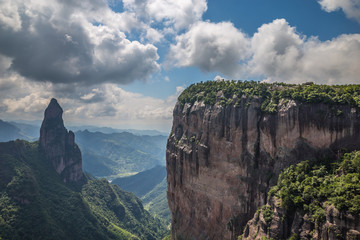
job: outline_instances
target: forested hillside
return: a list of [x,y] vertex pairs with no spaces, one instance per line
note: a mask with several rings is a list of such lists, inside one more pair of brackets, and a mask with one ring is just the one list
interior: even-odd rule
[[115,185],[111,185],[105,179],[101,180],[93,179],[88,177],[79,183],[65,184],[53,168],[50,162],[47,162],[38,146],[38,142],[31,143],[19,140],[14,142],[0,143],[0,238],[5,239],[155,239],[161,239],[166,230],[159,220],[153,218],[144,208],[140,200],[135,195],[121,190]]

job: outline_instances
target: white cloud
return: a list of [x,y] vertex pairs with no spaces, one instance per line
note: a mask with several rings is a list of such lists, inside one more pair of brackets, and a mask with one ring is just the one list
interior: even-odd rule
[[277,19],[270,23],[262,25],[252,37],[246,36],[237,29],[230,23],[225,22],[219,23],[200,22],[192,26],[189,31],[177,37],[175,44],[171,45],[169,56],[173,65],[182,67],[193,66],[198,67],[202,70],[210,72],[215,71],[219,72],[230,78],[263,78],[268,81],[301,82],[311,81],[319,83],[338,84],[360,83],[360,70],[358,66],[360,61],[360,34],[341,35],[329,41],[321,42],[315,37],[308,38],[296,32],[295,28],[290,26],[285,19]]
[[284,19],[278,19],[271,23],[262,25],[252,38],[252,49],[253,55],[248,64],[248,70],[251,75],[262,75],[269,80],[276,81],[292,82],[296,83],[301,82],[311,81],[319,83],[340,84],[359,83],[360,70],[357,66],[360,61],[360,34],[343,35],[328,41],[322,42],[314,37],[307,39],[296,32],[295,28],[290,26]]
[[[75,1],[71,0],[65,2],[61,1],[56,1],[35,0],[23,1],[13,0],[10,7],[8,1],[0,1],[0,53],[12,59],[11,69],[31,80],[58,83],[71,83],[94,84],[103,82],[128,83],[137,80],[147,80],[151,75],[159,70],[157,48],[151,44],[143,44],[137,41],[129,41],[124,33],[136,28],[149,28],[139,21],[134,14],[129,12],[117,13],[111,10],[106,1],[96,0]],[[149,37],[153,40],[159,37],[153,31],[149,30]]]
[[329,41],[321,42],[316,39],[312,39],[304,44],[304,54],[301,60],[302,71],[296,77],[300,80],[302,72],[307,79],[314,80],[319,83],[340,84],[348,84],[355,83],[360,84],[360,70],[359,66],[360,60],[360,34],[351,34],[349,35],[342,35]]
[[162,40],[163,40],[164,35],[159,31],[153,28],[148,28],[146,31],[145,38],[149,40],[152,43],[156,43],[161,41]]
[[318,0],[323,10],[330,12],[342,9],[348,18],[352,18],[356,20],[356,21],[360,23],[360,1],[358,0]]
[[271,23],[262,25],[254,35],[251,40],[251,50],[253,55],[248,64],[252,75],[253,74],[282,77],[286,79],[290,77],[297,67],[296,65],[297,61],[300,56],[300,52],[299,48],[303,43],[303,39],[295,32],[295,28],[289,26],[287,22],[283,19],[277,19]]
[[178,96],[185,88],[181,86],[176,88],[176,92],[165,99],[150,97],[137,93],[125,91],[116,84],[110,84],[110,83],[87,87],[79,85],[73,85],[68,89],[69,85],[61,86],[57,84],[47,83],[35,83],[28,81],[17,74],[13,73],[6,77],[0,78],[0,119],[11,119],[34,120],[41,119],[44,111],[50,100],[53,97],[57,98],[64,111],[64,119],[67,124],[84,124],[108,126],[121,127],[154,128],[161,130],[169,130],[172,122],[172,112]]
[[168,56],[169,60],[172,61],[175,66],[187,67],[188,66],[195,66],[204,71],[219,71],[227,75],[236,75],[240,70],[241,66],[239,62],[245,59],[249,56],[249,52],[250,42],[243,33],[234,27],[232,23],[228,22],[215,23],[205,22],[197,22],[185,33],[176,37],[176,44],[170,46],[170,52]]
[[20,16],[18,12],[19,11],[18,7],[13,1],[1,0],[0,3],[1,6],[0,11],[0,22],[4,27],[12,29],[15,31],[17,31],[21,29],[21,21]]
[[207,4],[206,0],[143,0],[123,0],[124,6],[128,10],[136,12],[137,16],[141,16],[144,18],[148,18],[149,21],[155,21],[159,23],[162,23],[166,26],[174,26],[175,29],[178,30],[186,28],[195,22],[201,19],[203,14],[207,9]]

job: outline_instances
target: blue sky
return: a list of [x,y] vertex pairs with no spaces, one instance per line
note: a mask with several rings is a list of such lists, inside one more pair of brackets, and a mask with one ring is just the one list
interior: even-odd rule
[[297,83],[309,81],[324,84],[341,84],[360,83],[360,2],[356,0],[228,0],[222,1],[208,0],[90,0],[78,1],[15,0],[0,3],[0,120],[34,120],[42,118],[44,109],[52,97],[56,97],[64,109],[64,116],[68,124],[78,125],[82,124],[128,128],[169,130],[172,122],[172,111],[178,95],[190,84],[218,78]]
[[[232,22],[236,28],[240,29],[249,35],[253,35],[262,24],[271,22],[275,19],[279,19],[284,18],[290,25],[295,27],[299,34],[318,37],[322,41],[326,41],[343,34],[349,34],[360,33],[360,24],[354,19],[350,19],[346,17],[343,11],[339,10],[331,12],[325,12],[317,1],[309,0],[291,0],[293,1],[283,0],[268,1],[260,0],[231,0],[221,1],[211,0],[206,2],[208,8],[203,16],[203,20],[217,23],[225,21]],[[160,75],[153,76],[153,79],[145,83],[139,81],[123,88],[133,91],[139,91],[144,94],[151,96],[164,98],[175,86],[180,85],[188,86],[193,83],[212,79],[216,76],[222,74],[217,72],[203,72],[196,68],[173,68]],[[165,47],[159,50],[160,62],[164,61],[167,52]],[[171,77],[171,82],[158,81],[165,76]],[[255,76],[251,79],[258,80],[262,79]]]

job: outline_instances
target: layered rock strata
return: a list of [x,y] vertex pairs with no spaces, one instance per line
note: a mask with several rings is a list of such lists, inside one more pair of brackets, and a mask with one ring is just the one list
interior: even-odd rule
[[82,165],[82,159],[80,150],[75,143],[75,136],[73,132],[66,129],[63,122],[62,115],[63,111],[56,99],[53,98],[45,111],[43,120],[40,131],[40,141],[39,139],[40,148],[45,154],[47,160],[51,162],[57,173],[61,175],[64,182],[77,182],[83,178]]
[[267,193],[270,187],[276,183],[279,173],[285,168],[300,161],[318,158],[333,158],[343,150],[351,150],[358,149],[360,145],[360,113],[354,108],[344,105],[308,104],[297,102],[293,100],[280,101],[277,112],[273,114],[265,113],[260,110],[261,100],[254,98],[250,99],[244,98],[232,101],[238,103],[225,106],[219,104],[209,105],[197,101],[193,104],[186,103],[182,105],[177,102],[173,114],[173,124],[172,131],[168,139],[166,156],[167,162],[167,176],[168,186],[167,193],[169,205],[172,215],[172,239],[235,239],[242,231],[247,223],[254,215],[258,207],[267,203]]

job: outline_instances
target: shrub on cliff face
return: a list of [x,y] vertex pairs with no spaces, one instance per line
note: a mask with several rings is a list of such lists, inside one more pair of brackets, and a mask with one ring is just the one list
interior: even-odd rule
[[[308,103],[345,104],[355,107],[360,107],[360,85],[319,85],[311,83],[298,85],[281,83],[263,83],[252,81],[233,81],[210,81],[193,84],[183,91],[178,100],[181,105],[187,103],[194,104],[195,101],[204,101],[205,104],[214,105],[218,100],[221,105],[225,106],[233,104],[237,105],[243,95],[247,98],[260,98],[262,102],[261,110],[268,113],[273,113],[277,111],[277,107],[281,99],[292,99],[299,102]],[[217,94],[222,90],[222,96],[217,99]],[[238,98],[237,102],[232,102],[234,95]]]
[[270,206],[266,205],[265,204],[262,208],[262,212],[264,219],[267,224],[270,224],[272,220],[274,212],[271,208]]
[[281,198],[283,207],[288,210],[302,209],[306,212],[310,213],[315,222],[323,222],[325,219],[325,204],[333,204],[337,209],[355,214],[360,214],[360,151],[355,151],[350,153],[346,153],[340,162],[324,165],[320,165],[315,162],[303,161],[295,166],[291,166],[283,171],[278,180],[278,184],[269,190],[269,195]]

